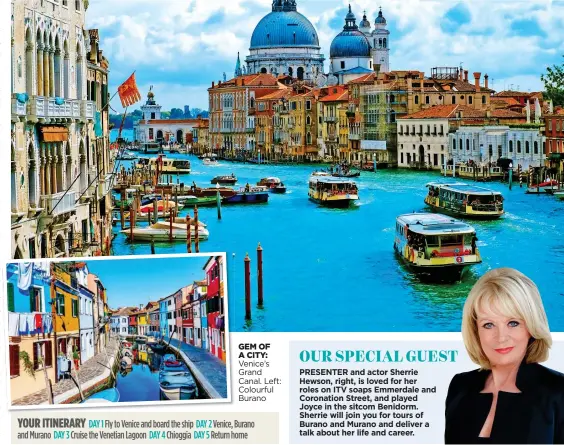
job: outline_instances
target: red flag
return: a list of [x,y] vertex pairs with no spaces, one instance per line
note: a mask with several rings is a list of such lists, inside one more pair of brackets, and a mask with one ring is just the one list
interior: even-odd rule
[[133,73],[123,84],[118,87],[118,93],[123,107],[125,107],[133,104],[140,100],[141,100],[141,95],[137,87],[135,79],[135,73]]

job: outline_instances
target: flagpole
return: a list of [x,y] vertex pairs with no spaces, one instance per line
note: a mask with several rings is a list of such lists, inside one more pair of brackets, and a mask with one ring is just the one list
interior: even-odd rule
[[[109,100],[100,111],[102,111],[107,107],[110,105],[111,101],[118,93],[118,91],[116,91]],[[134,70],[134,72],[128,77],[130,77],[135,74],[136,70]]]
[[118,133],[117,141],[118,139],[118,142],[121,138],[121,135],[124,124],[125,118],[126,120],[128,106],[126,106],[122,119]]

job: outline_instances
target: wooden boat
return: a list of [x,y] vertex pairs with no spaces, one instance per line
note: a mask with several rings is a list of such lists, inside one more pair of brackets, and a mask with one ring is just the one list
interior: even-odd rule
[[476,234],[473,227],[461,221],[444,215],[429,213],[414,213],[397,216],[394,244],[394,249],[405,265],[423,280],[451,282],[460,280],[466,270],[474,265],[482,262],[479,250],[476,246]]
[[216,197],[208,196],[199,197],[191,195],[182,195],[177,197],[179,203],[182,203],[184,207],[192,206],[196,205],[200,207],[207,206],[215,206],[217,202]]
[[550,181],[545,181],[539,184],[532,185],[527,188],[527,193],[533,194],[542,193],[548,193],[550,194],[559,189],[559,184],[557,180],[548,180]]
[[286,193],[286,187],[279,178],[275,177],[268,177],[266,178],[262,178],[258,183],[257,181],[257,186],[263,186],[267,187],[269,192],[276,193]]
[[225,198],[233,196],[238,192],[233,189],[228,187],[223,187],[215,188],[217,187],[204,188],[198,187],[195,183],[188,189],[184,189],[192,195],[198,197],[216,197],[218,190],[221,197]]
[[347,208],[355,201],[359,199],[358,194],[358,189],[354,181],[345,179],[321,176],[311,176],[309,180],[309,186],[308,193],[309,199],[321,205],[338,208]]
[[120,398],[120,394],[117,388],[113,387],[96,393],[90,396],[80,403],[95,403],[99,404],[104,403],[104,404],[111,403],[115,403],[119,402]]
[[[131,237],[131,232],[133,232],[134,241],[161,241],[165,242],[170,240],[170,222],[165,221],[154,223],[147,227],[135,227],[132,229],[126,229],[121,231],[129,240]],[[186,223],[172,222],[172,241],[187,241],[188,233]],[[197,235],[199,240],[207,240],[209,236],[209,232],[205,227],[199,226],[197,231],[194,225],[191,224],[190,231],[192,239],[195,239],[197,233]]]
[[247,204],[266,203],[268,200],[268,192],[266,187],[242,187],[236,194],[230,197],[223,198],[222,201],[225,204]]
[[166,354],[163,358],[159,371],[159,384],[162,395],[169,400],[188,400],[198,395],[198,389],[195,381],[188,367],[182,361],[177,359],[172,354]]
[[132,366],[132,361],[133,361],[131,357],[130,357],[125,356],[120,359],[120,367],[123,369],[131,368]]
[[222,175],[214,177],[211,181],[212,184],[218,184],[222,185],[223,184],[232,185],[236,183],[237,179],[235,175],[231,173],[231,175]]
[[360,171],[351,168],[347,166],[336,165],[336,166],[331,167],[329,171],[330,175],[334,177],[346,178],[359,177],[360,175]]
[[166,345],[158,342],[147,342],[147,346],[149,346],[154,352],[159,353],[164,352],[166,349]]
[[496,191],[471,185],[461,182],[431,182],[425,185],[429,190],[424,202],[434,210],[444,213],[478,219],[496,219],[500,217],[504,214],[503,201],[503,197],[501,193]]

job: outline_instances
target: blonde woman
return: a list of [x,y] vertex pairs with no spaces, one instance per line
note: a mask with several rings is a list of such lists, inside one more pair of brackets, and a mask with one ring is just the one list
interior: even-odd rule
[[481,369],[455,375],[450,384],[446,402],[445,443],[564,443],[564,375],[538,364],[547,360],[552,341],[546,316],[538,289],[532,281],[520,272],[509,268],[500,268],[486,273],[473,287],[466,301],[463,311],[462,332],[465,345],[470,357]]

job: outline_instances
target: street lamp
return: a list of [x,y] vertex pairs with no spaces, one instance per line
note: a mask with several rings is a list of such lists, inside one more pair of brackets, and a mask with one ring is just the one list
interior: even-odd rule
[[258,164],[262,163],[261,162],[261,153],[259,148],[258,150]]

